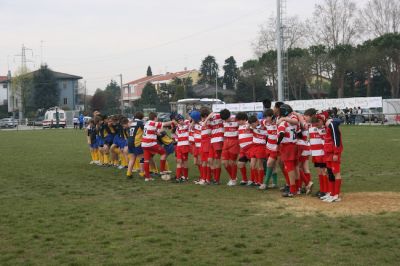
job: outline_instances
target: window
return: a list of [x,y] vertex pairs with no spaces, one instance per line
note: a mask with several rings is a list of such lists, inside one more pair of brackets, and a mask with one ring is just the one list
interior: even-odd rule
[[60,119],[64,119],[64,113],[59,113],[59,117]]
[[74,87],[77,88],[78,88],[78,82],[76,82],[78,81],[74,82]]
[[3,83],[3,88],[7,88],[7,83]]
[[15,101],[16,102],[15,107],[18,108],[18,98],[16,98]]
[[68,103],[68,99],[66,98],[63,99],[64,105],[67,105]]
[[65,80],[63,83],[63,88],[66,89],[67,87],[67,82]]

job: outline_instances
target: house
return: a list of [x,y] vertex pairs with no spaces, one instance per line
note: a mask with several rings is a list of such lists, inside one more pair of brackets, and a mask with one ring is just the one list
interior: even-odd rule
[[325,98],[327,97],[329,93],[329,89],[331,84],[331,80],[328,78],[324,76],[320,75],[312,75],[310,79],[307,83],[307,90],[310,96],[317,99],[321,98]]
[[149,76],[143,77],[127,83],[123,85],[123,100],[125,105],[128,106],[130,105],[130,102],[140,99],[143,89],[147,83],[151,82],[159,93],[161,86],[171,83],[176,78],[183,79],[191,77],[194,85],[197,84],[200,78],[200,74],[199,71],[192,69],[194,70],[187,70],[171,73],[167,72],[166,74],[160,74]]
[[5,105],[7,104],[8,100],[8,92],[10,84],[8,76],[0,76],[0,106]]
[[[69,110],[77,110],[81,105],[78,95],[82,94],[82,88],[79,84],[79,80],[83,77],[78,76],[50,70],[53,74],[60,92],[59,97],[59,101],[58,105],[64,109]],[[11,76],[9,73],[9,78],[7,79],[8,89],[8,112],[15,112],[20,111],[21,105],[21,91],[19,88],[11,89]],[[38,70],[25,74],[32,76],[40,70]]]

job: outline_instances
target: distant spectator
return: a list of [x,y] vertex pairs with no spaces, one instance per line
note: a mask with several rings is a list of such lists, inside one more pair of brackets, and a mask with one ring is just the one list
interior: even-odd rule
[[74,129],[78,129],[78,127],[79,119],[76,117],[74,117],[73,120]]
[[84,115],[81,113],[79,116],[79,129],[82,129],[84,124]]
[[362,114],[362,110],[360,106],[359,105],[357,112],[358,115],[361,115]]

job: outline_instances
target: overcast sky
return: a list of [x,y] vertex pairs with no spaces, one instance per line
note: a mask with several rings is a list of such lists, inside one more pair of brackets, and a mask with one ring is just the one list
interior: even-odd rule
[[[151,66],[154,74],[177,71],[181,70],[185,67],[198,69],[203,58],[209,54],[214,55],[221,67],[226,58],[233,55],[240,66],[242,62],[255,57],[251,44],[256,38],[259,27],[276,9],[276,0],[111,0],[0,0],[0,28],[2,34],[0,48],[0,75],[7,75],[8,65],[13,74],[20,64],[20,57],[14,56],[20,54],[22,44],[33,50],[33,58],[28,51],[28,58],[36,62],[27,64],[30,69],[36,69],[41,63],[41,41],[43,41],[43,59],[53,70],[81,76],[86,80],[88,92],[92,94],[98,88],[103,88],[112,79],[120,80],[116,75],[123,73],[123,83],[145,76],[147,65]],[[287,0],[288,14],[303,17],[311,17],[314,5],[323,0]]]

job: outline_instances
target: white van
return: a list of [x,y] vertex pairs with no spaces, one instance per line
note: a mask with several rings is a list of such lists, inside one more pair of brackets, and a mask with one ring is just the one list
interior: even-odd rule
[[65,128],[66,126],[66,116],[65,111],[58,107],[52,107],[46,111],[43,122],[43,128],[51,128],[56,127],[57,119],[56,114],[58,111],[59,119],[59,127]]

